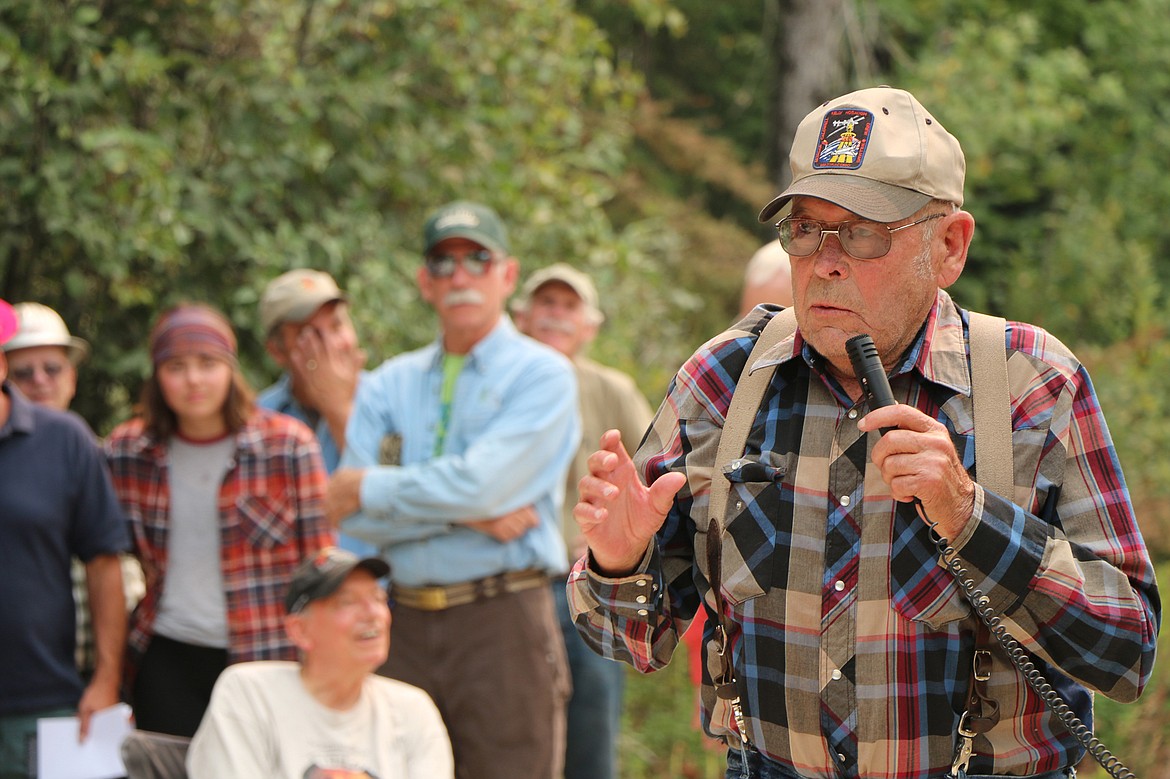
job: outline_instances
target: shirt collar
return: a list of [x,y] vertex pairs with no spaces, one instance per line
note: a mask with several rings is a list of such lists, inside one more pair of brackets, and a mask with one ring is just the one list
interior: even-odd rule
[[280,404],[282,408],[276,410],[283,410],[296,402],[292,395],[291,376],[288,372],[283,372],[274,383],[271,391],[278,396]]
[[937,294],[936,300],[918,336],[895,371],[895,376],[916,370],[926,381],[947,387],[960,394],[970,397],[972,388],[966,333],[966,322],[962,311],[945,291],[940,289]]
[[14,386],[7,380],[0,386],[0,390],[8,396],[10,402],[8,418],[0,428],[0,438],[6,438],[16,433],[31,434],[35,428],[34,421],[33,404]]
[[[499,355],[506,354],[512,341],[520,335],[508,315],[502,314],[495,327],[472,348],[465,358],[464,370],[471,369],[481,372],[485,371]],[[431,370],[441,370],[443,357],[442,338],[441,334],[432,344],[433,353],[431,361]]]

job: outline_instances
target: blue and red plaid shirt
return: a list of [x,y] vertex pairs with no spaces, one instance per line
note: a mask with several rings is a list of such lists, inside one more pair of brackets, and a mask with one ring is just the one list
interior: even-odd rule
[[[647,484],[670,470],[688,478],[636,574],[619,580],[601,577],[580,559],[570,577],[570,600],[580,631],[598,651],[647,672],[664,667],[700,605],[714,612],[704,560],[695,560],[697,524],[705,530],[711,478],[731,480],[722,570],[725,609],[734,625],[729,639],[749,740],[765,757],[803,776],[908,779],[944,776],[953,760],[958,719],[965,709],[977,621],[945,567],[925,525],[909,504],[896,504],[868,454],[878,434],[860,434],[855,423],[865,413],[820,366],[824,362],[796,333],[764,357],[777,368],[756,417],[739,468],[713,462],[730,401],[756,336],[710,342],[682,366],[635,460]],[[1006,331],[1016,487],[1013,495],[1000,496],[977,486],[973,519],[952,545],[997,614],[1081,720],[1092,723],[1092,690],[1125,702],[1136,698],[1151,675],[1161,610],[1155,577],[1103,416],[1085,369],[1063,345],[1038,327],[1010,322]],[[921,333],[891,377],[893,396],[945,424],[968,471],[974,472],[974,436],[966,317],[941,290]],[[1002,711],[998,726],[976,740],[971,773],[1032,774],[1075,764],[1084,751],[997,649],[988,690]],[[736,733],[727,705],[717,706],[710,680],[718,661],[705,657],[703,700],[705,726],[716,736]],[[758,334],[770,316],[759,308],[742,326]],[[1059,496],[1047,521],[1039,516],[1049,492]],[[708,619],[705,640],[712,639],[715,620]]]
[[[257,408],[243,428],[235,434],[236,449],[218,492],[222,570],[227,609],[229,663],[255,660],[296,659],[296,651],[283,629],[285,595],[294,570],[306,556],[335,542],[335,536],[323,516],[327,477],[317,440],[305,425],[285,415]],[[167,444],[147,434],[140,418],[118,426],[104,443],[117,494],[129,520],[134,549],[145,574],[146,592],[130,620],[128,678],[148,646],[166,579],[170,514]]]

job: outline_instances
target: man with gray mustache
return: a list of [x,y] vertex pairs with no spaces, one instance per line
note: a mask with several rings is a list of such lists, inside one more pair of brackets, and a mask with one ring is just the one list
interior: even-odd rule
[[395,637],[393,653],[379,672],[425,689],[438,705],[452,741],[457,779],[552,779],[560,776],[564,755],[565,705],[570,685],[564,646],[548,581],[565,569],[566,553],[560,530],[566,470],[580,442],[576,384],[571,365],[561,354],[520,334],[503,311],[519,275],[519,262],[510,255],[505,227],[493,209],[478,203],[457,200],[433,212],[424,227],[424,263],[416,275],[420,293],[439,315],[440,335],[431,345],[389,359],[361,384],[346,432],[347,446],[326,498],[326,515],[347,533],[374,543],[390,565]]
[[[624,440],[639,441],[654,415],[648,403],[630,376],[589,359],[585,354],[604,320],[596,288],[588,275],[564,263],[556,263],[533,273],[512,305],[512,313],[520,331],[554,348],[572,360],[577,377],[582,428],[582,446],[577,448],[567,477],[569,495],[580,479],[588,474],[588,458],[594,443],[607,429],[620,429]],[[585,553],[587,546],[568,504],[560,526],[570,555],[563,575],[554,578],[553,585],[574,688],[569,701],[564,779],[615,779],[624,682],[624,665],[596,654],[578,634],[568,608],[565,584],[570,566]]]

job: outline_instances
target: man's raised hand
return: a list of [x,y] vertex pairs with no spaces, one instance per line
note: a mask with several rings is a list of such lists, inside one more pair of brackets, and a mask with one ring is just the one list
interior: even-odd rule
[[633,571],[644,555],[650,541],[661,526],[676,494],[687,479],[682,473],[668,473],[661,476],[649,488],[643,484],[617,430],[612,428],[601,437],[599,449],[588,457],[589,474],[579,481],[579,502],[574,506],[573,514],[587,540],[599,573],[612,576],[624,575]]

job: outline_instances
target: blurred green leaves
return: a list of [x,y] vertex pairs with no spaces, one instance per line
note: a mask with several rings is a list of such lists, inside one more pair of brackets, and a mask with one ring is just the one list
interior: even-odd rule
[[311,265],[331,272],[350,290],[361,333],[375,360],[432,338],[434,325],[413,289],[421,223],[427,211],[455,196],[485,200],[516,227],[516,253],[529,268],[569,256],[583,261],[619,255],[628,242],[615,232],[601,208],[626,157],[628,111],[640,81],[614,64],[602,33],[567,2],[512,0],[467,4],[441,0],[387,2],[210,0],[202,3],[124,0],[114,5],[10,0],[0,3],[0,185],[7,195],[0,207],[0,293],[9,300],[36,299],[58,308],[77,333],[95,342],[95,357],[84,370],[78,407],[101,431],[123,414],[147,363],[141,357],[151,316],[180,298],[202,299],[224,308],[240,331],[245,364],[259,383],[271,374],[256,333],[255,304],[264,282],[288,268]]

